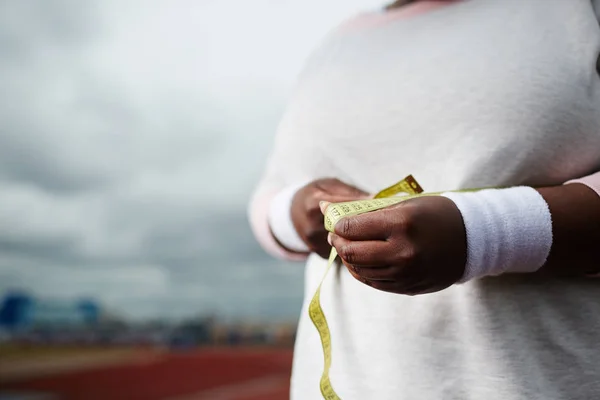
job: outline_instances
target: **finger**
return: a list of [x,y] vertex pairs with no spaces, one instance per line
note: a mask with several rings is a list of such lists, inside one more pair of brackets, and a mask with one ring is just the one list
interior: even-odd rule
[[349,272],[353,275],[358,276],[364,280],[379,281],[386,281],[390,282],[393,281],[392,277],[393,269],[389,266],[380,267],[366,266],[353,265],[344,263]]
[[325,215],[327,209],[331,203],[328,201],[320,201],[319,204],[319,208],[320,206],[321,213]]
[[347,265],[345,265],[348,271],[354,279],[358,280],[360,282],[369,286],[371,286],[372,283],[377,282],[383,282],[392,283],[394,282],[383,278],[369,279],[366,278],[362,275],[356,272],[354,268],[352,268]]
[[384,266],[398,263],[396,255],[397,251],[396,246],[389,242],[385,241],[352,241],[335,234],[331,234],[327,237],[330,244],[335,247],[341,259],[349,264],[363,266]]
[[368,280],[364,282],[364,283],[378,290],[395,293],[399,293],[399,285],[397,282],[381,281],[368,281]]
[[378,290],[393,293],[407,295],[411,296],[433,292],[431,291],[428,285],[420,284],[405,284],[397,282],[383,281],[366,280],[364,283]]
[[392,234],[396,226],[402,226],[402,211],[395,207],[394,213],[384,209],[356,215],[344,217],[337,222],[334,228],[336,234],[350,240],[358,241],[375,240],[387,240]]

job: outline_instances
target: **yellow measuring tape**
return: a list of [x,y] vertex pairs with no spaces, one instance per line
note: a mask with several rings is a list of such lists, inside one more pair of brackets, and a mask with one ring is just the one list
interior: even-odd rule
[[[344,217],[356,215],[381,209],[419,195],[423,190],[411,175],[392,186],[381,191],[375,195],[373,199],[330,204],[325,212],[325,227],[327,231],[334,232],[335,224]],[[331,337],[327,321],[320,304],[320,294],[322,284],[337,256],[336,248],[332,248],[325,273],[309,305],[309,315],[319,333],[322,344],[324,356],[324,369],[320,381],[320,390],[325,400],[341,400],[333,388],[330,379],[329,373],[331,365]],[[392,197],[399,193],[406,193],[404,197]]]

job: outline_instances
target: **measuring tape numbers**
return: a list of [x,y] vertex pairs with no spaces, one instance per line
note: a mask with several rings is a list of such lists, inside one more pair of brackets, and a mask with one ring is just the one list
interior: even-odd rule
[[[417,196],[424,191],[413,177],[409,175],[398,183],[383,190],[376,194],[373,199],[336,203],[330,204],[325,213],[325,227],[327,231],[334,232],[335,224],[342,218],[378,210]],[[309,315],[319,334],[322,345],[324,357],[324,367],[320,382],[320,389],[324,399],[329,400],[341,400],[333,388],[330,378],[330,369],[332,360],[331,349],[331,336],[327,321],[320,302],[320,295],[323,282],[334,264],[337,257],[337,250],[332,247],[325,273],[309,305]],[[406,196],[393,197],[403,192]]]

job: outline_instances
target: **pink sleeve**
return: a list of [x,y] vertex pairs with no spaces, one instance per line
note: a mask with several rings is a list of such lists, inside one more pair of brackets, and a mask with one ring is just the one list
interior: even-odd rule
[[256,238],[259,243],[264,250],[271,255],[277,258],[293,261],[301,261],[307,259],[307,254],[290,252],[284,248],[276,241],[271,232],[268,221],[269,208],[272,200],[278,194],[279,190],[270,190],[259,193],[253,198],[250,206],[249,213],[251,227]]
[[460,0],[420,0],[395,9],[385,11],[361,14],[347,21],[340,26],[338,32],[343,33],[362,30],[380,26],[394,20],[410,18],[448,5],[456,2]]
[[592,174],[585,177],[572,180],[566,182],[565,184],[575,183],[579,183],[583,184],[587,186],[600,196],[600,172],[599,172]]
[[[565,182],[565,184],[578,183],[588,186],[591,189],[600,197],[600,172],[596,172],[596,173],[580,178],[572,180]],[[591,278],[600,278],[600,273],[596,274],[586,275]]]

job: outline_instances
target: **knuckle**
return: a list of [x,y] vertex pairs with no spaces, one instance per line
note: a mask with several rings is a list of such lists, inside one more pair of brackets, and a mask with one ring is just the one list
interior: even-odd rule
[[356,254],[352,246],[346,245],[345,245],[340,248],[338,252],[341,258],[348,263],[351,264],[355,261],[356,261],[356,257],[355,256]]
[[404,232],[410,231],[414,224],[414,219],[413,212],[410,207],[402,207],[400,212],[396,213],[395,225]]
[[401,251],[397,254],[396,259],[397,260],[395,268],[397,274],[403,274],[410,273],[413,269],[419,265],[420,253],[417,248],[413,245],[408,245],[403,247]]
[[315,208],[318,204],[319,198],[319,192],[317,191],[310,191],[312,192],[306,194],[304,198],[304,206],[306,210],[311,210]]
[[315,190],[313,185],[311,184],[307,184],[309,185],[304,186],[298,190],[295,194],[293,198],[294,202],[299,200],[302,204],[305,204],[307,200]]
[[342,235],[342,236],[350,234],[352,227],[351,219],[349,218],[343,218],[341,222],[340,232]]
[[404,203],[399,204],[395,207],[395,211],[396,223],[401,226],[405,227],[409,227],[415,224],[419,216],[420,212],[420,208],[415,201],[417,199],[411,199]]
[[326,177],[328,178],[322,178],[317,180],[313,182],[314,187],[319,190],[321,191],[325,191],[326,192],[329,187],[336,185],[339,181],[338,179],[334,178]]
[[416,259],[418,252],[417,248],[412,243],[404,245],[403,247],[400,256],[401,259],[406,262],[410,262]]
[[337,178],[331,177],[327,177],[322,180],[322,181],[327,184],[336,184],[342,182]]
[[308,186],[314,187],[318,187],[326,178],[320,178],[316,179],[311,182],[310,182]]

